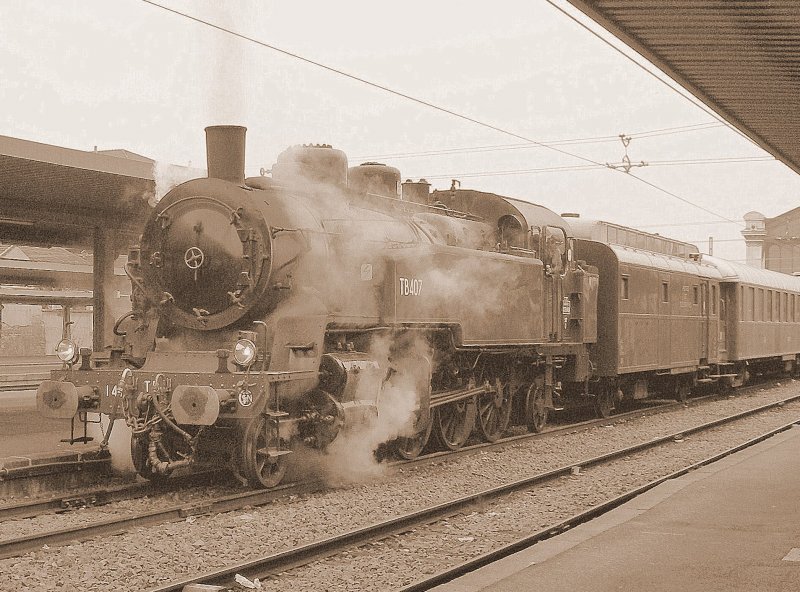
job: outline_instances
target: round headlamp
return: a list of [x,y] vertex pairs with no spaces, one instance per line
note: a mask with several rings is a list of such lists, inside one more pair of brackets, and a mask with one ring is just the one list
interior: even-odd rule
[[239,339],[236,343],[234,349],[234,360],[237,365],[245,367],[250,366],[255,359],[256,355],[256,347],[252,340],[246,339]]
[[63,339],[56,345],[56,356],[62,361],[66,363],[74,363],[77,361],[78,349],[76,343],[69,339]]

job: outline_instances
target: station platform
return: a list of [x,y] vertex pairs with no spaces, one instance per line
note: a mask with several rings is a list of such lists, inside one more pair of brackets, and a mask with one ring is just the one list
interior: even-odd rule
[[[70,420],[58,420],[45,418],[36,413],[35,390],[0,392],[0,499],[6,499],[37,495],[71,487],[79,487],[96,479],[98,474],[106,474],[110,468],[110,456],[108,450],[101,450],[97,442],[69,444],[60,440],[70,437]],[[82,428],[76,423],[76,435],[83,435]]]
[[474,572],[433,589],[437,592],[517,592],[542,589],[551,592],[605,592],[638,590],[674,592],[794,591],[800,589],[800,427],[794,427],[754,446],[677,479],[668,481],[594,520]]

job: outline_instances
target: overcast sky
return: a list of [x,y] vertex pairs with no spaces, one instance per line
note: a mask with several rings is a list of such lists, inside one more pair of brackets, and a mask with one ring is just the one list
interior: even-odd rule
[[[438,188],[448,188],[451,178],[460,178],[463,186],[513,196],[545,205],[558,212],[572,211],[695,242],[705,252],[709,235],[715,236],[715,255],[740,260],[745,257],[740,227],[665,194],[629,176],[604,168],[547,172],[531,170],[587,165],[585,160],[540,147],[494,148],[522,141],[243,40],[137,0],[33,1],[0,0],[0,134],[79,149],[125,148],[163,162],[205,166],[204,127],[215,123],[241,124],[248,127],[247,174],[270,167],[278,153],[289,145],[309,142],[333,144],[350,155],[351,164],[378,159],[401,169],[404,178],[426,176]],[[672,161],[764,157],[768,154],[723,125],[707,126],[716,120],[542,0],[496,0],[492,3],[407,0],[392,4],[356,1],[226,2],[163,0],[163,4],[283,49],[536,141],[608,138],[602,141],[561,144],[558,148],[599,163],[620,162],[625,149],[616,136],[624,132],[634,137],[627,148],[631,161],[654,163],[631,173],[735,222],[752,209],[771,217],[796,206],[800,178],[775,160],[714,164],[676,164]],[[489,146],[481,151],[418,154]],[[590,22],[565,3],[558,3],[571,14]]]

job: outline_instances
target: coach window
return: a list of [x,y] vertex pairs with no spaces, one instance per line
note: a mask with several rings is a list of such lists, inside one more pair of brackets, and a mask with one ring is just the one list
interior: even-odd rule
[[629,277],[624,275],[621,278],[621,297],[624,301],[629,299]]
[[662,282],[662,302],[666,303],[669,302],[669,283],[667,282]]
[[773,291],[768,289],[767,294],[767,317],[765,320],[769,321],[773,321]]
[[773,295],[773,312],[771,320],[774,321],[778,321],[779,319],[780,295],[780,293],[774,290]]
[[707,314],[707,309],[708,305],[707,300],[707,291],[708,289],[706,284],[701,284],[701,315],[704,316]]
[[744,321],[744,286],[739,286],[739,318]]
[[788,322],[788,293],[782,293],[781,304],[781,318],[782,322]]
[[700,293],[699,286],[695,285],[694,287],[693,285],[693,304],[697,306],[700,302]]
[[757,295],[756,312],[757,316],[755,320],[763,321],[765,316],[764,313],[764,289],[759,288],[756,294]]
[[749,320],[755,320],[756,318],[755,312],[756,308],[755,303],[755,288],[751,287],[748,289],[749,303],[748,311],[749,313]]
[[711,314],[716,316],[717,312],[717,286],[712,284],[711,289]]

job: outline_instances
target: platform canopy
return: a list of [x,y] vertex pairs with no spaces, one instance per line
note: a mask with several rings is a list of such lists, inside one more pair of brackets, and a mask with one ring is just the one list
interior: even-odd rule
[[800,14],[800,4],[795,0],[567,0],[573,5],[650,61],[730,123],[796,172],[800,172]]
[[88,247],[93,246],[93,229],[98,228],[108,231],[121,241],[135,240],[149,210],[148,199],[154,193],[153,160],[122,150],[98,152],[75,150],[0,135],[0,241],[7,243],[53,246]]

